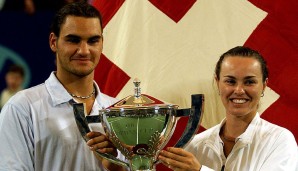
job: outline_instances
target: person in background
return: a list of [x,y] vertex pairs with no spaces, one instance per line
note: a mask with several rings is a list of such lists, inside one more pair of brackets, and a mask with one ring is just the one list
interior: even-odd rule
[[216,65],[215,72],[215,80],[221,100],[225,108],[226,117],[221,123],[199,134],[195,135],[194,139],[183,149],[170,147],[165,150],[161,151],[159,158],[163,164],[172,169],[181,171],[185,170],[192,171],[210,171],[212,170],[221,171],[225,170],[230,171],[298,171],[298,149],[294,136],[289,130],[271,123],[262,119],[257,111],[259,106],[260,98],[264,96],[264,91],[268,82],[268,71],[266,63],[262,56],[258,52],[247,47],[239,46],[231,49],[222,55]]
[[11,98],[2,109],[0,116],[0,171],[4,170],[53,171],[90,171],[109,170],[116,171],[125,169],[120,166],[113,164],[97,155],[94,151],[97,150],[103,153],[109,153],[117,157],[117,150],[108,139],[104,133],[102,127],[98,127],[99,132],[91,131],[86,136],[90,139],[86,144],[77,127],[74,115],[73,104],[78,103],[85,103],[86,115],[98,115],[98,110],[108,107],[118,101],[117,100],[101,92],[97,84],[94,80],[94,71],[99,61],[103,48],[102,21],[100,13],[96,8],[89,4],[84,2],[68,3],[56,13],[53,20],[49,37],[49,43],[51,50],[55,53],[57,70],[52,72],[47,80],[41,84],[21,91]]
[[1,92],[0,99],[0,110],[8,100],[19,91],[23,89],[22,85],[24,80],[24,70],[21,66],[13,64],[14,65],[11,65],[5,75],[6,88]]

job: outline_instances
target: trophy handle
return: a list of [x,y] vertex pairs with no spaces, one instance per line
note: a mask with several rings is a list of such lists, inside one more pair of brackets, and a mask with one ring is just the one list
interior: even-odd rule
[[[77,126],[84,140],[87,142],[90,139],[85,135],[90,131],[87,120],[85,116],[85,108],[84,103],[74,103],[73,106],[74,114]],[[96,150],[96,154],[103,158],[108,160],[115,164],[116,164],[130,168],[128,167],[130,166],[126,163],[118,159],[114,156],[110,154],[106,153],[102,153]],[[99,118],[98,115],[97,117]]]
[[191,106],[193,106],[189,109],[178,109],[176,112],[176,117],[180,117],[189,116],[189,117],[186,128],[185,129],[181,137],[176,144],[175,147],[180,148],[182,148],[189,143],[189,142],[193,137],[198,130],[199,128],[202,117],[203,112],[204,100],[204,95],[202,94],[195,94],[191,96]]

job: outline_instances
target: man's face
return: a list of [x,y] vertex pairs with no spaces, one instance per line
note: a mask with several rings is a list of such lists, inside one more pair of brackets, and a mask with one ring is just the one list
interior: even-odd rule
[[52,51],[56,53],[57,67],[57,73],[60,74],[73,75],[81,77],[86,76],[93,72],[99,61],[100,56],[102,52],[103,46],[103,40],[100,22],[98,18],[88,18],[72,16],[68,16],[63,24],[61,25],[60,36],[58,37],[53,33],[50,34],[50,44]]

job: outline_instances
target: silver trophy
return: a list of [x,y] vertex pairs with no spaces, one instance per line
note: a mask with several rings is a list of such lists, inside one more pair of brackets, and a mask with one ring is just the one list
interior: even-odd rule
[[175,147],[183,148],[192,138],[198,130],[203,113],[204,99],[204,95],[200,94],[192,95],[191,98],[192,103],[191,108],[183,109],[178,109],[177,105],[163,103],[163,102],[145,94],[141,94],[140,83],[139,79],[134,79],[134,95],[129,96],[119,101],[115,104],[106,109],[100,110],[98,116],[85,116],[84,109],[84,104],[78,103],[73,105],[77,125],[85,141],[89,139],[85,136],[90,130],[88,124],[93,123],[101,123],[108,138],[127,160],[123,161],[110,154],[97,151],[96,153],[102,157],[114,163],[127,167],[133,171],[153,171],[158,162],[157,158],[160,150],[163,149],[171,138],[177,126],[177,122],[180,117],[188,117],[188,123],[182,135],[175,145]]

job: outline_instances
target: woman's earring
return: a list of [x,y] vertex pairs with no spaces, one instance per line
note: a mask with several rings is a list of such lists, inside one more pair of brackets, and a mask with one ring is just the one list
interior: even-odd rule
[[261,97],[264,97],[264,92],[262,92]]

